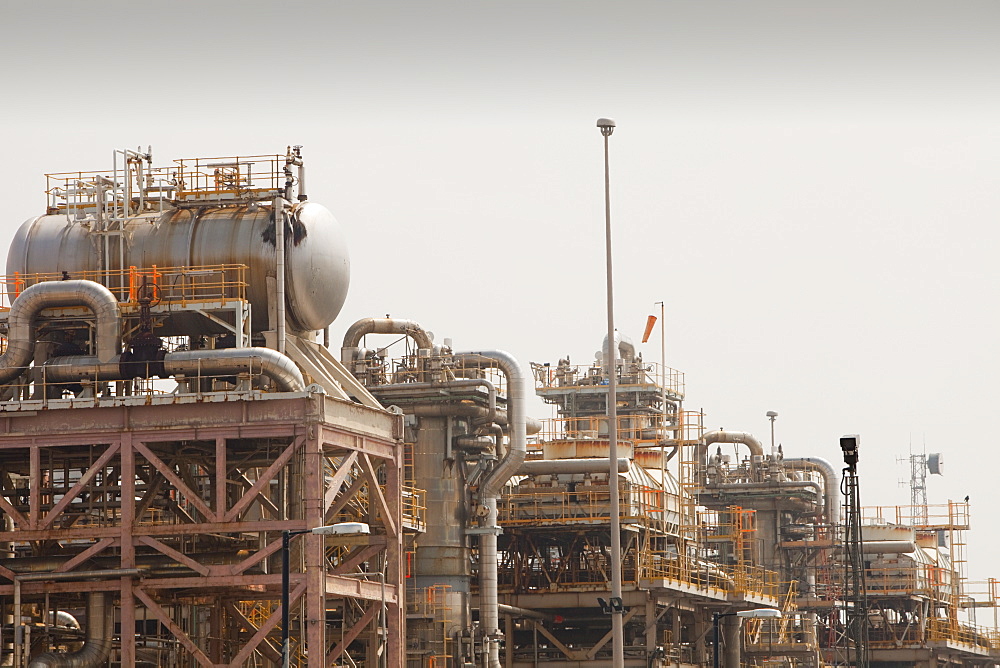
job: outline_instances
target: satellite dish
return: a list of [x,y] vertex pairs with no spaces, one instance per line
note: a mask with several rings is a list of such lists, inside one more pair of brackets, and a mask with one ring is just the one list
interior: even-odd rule
[[932,453],[927,456],[927,463],[928,471],[932,474],[943,475],[943,457],[942,453]]

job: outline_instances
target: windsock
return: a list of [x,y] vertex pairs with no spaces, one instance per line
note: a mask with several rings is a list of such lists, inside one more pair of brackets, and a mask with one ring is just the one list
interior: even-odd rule
[[657,319],[657,317],[653,315],[648,315],[645,330],[642,339],[642,344],[647,342],[655,324]]

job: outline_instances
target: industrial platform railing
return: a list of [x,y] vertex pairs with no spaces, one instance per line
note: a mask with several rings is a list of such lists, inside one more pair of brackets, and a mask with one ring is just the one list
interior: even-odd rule
[[957,531],[968,530],[970,523],[969,503],[964,501],[950,501],[945,504],[883,506],[863,507],[862,514],[864,523],[885,524],[896,524],[931,530],[953,529]]
[[247,300],[247,265],[239,264],[209,265],[172,267],[130,267],[120,270],[60,272],[52,273],[15,273],[3,276],[0,285],[0,311],[9,310],[9,305],[27,288],[38,283],[73,279],[97,282],[108,288],[122,305],[134,307],[147,300],[151,306],[184,306],[209,302],[225,305],[230,302]]
[[[498,506],[498,518],[501,526],[549,526],[565,524],[591,524],[608,522],[610,518],[610,497],[607,485],[585,485],[579,484],[572,489],[562,486],[553,488],[540,485],[528,491],[521,491],[503,494]],[[623,481],[619,495],[620,520],[623,524],[653,526],[665,520],[664,490]]]
[[141,211],[160,210],[170,201],[247,201],[270,198],[282,193],[288,178],[285,168],[287,155],[255,155],[183,159],[178,159],[170,166],[153,166],[135,157],[109,170],[78,171],[46,174],[47,211],[51,214],[63,212],[102,215],[110,219],[123,218]]
[[[685,374],[681,371],[652,362],[619,360],[618,371],[618,392],[643,390],[655,393],[660,392],[660,387],[665,388],[669,399],[683,398],[686,389]],[[606,387],[608,383],[607,376],[603,367],[598,365],[582,365],[560,364],[556,366],[533,363],[532,367],[536,390],[540,390],[543,395],[553,390],[597,388]]]
[[256,195],[268,195],[282,188],[286,177],[283,171],[286,159],[284,155],[256,155],[184,159],[175,159],[176,167],[163,169],[172,169],[178,188],[177,196],[179,200],[218,198],[222,196],[230,196],[235,199],[251,198]]
[[247,398],[249,394],[280,391],[258,365],[251,360],[250,368],[246,372],[238,374],[216,374],[197,371],[186,375],[163,379],[153,377],[111,381],[103,380],[95,376],[83,375],[73,381],[63,382],[50,381],[45,376],[56,364],[25,368],[20,379],[4,386],[0,392],[0,411],[87,407],[102,405],[104,401],[118,401],[142,398],[148,402],[163,403],[215,400],[214,396],[235,393]]
[[731,566],[668,551],[645,551],[640,554],[639,567],[640,579],[650,581],[665,580],[680,584],[692,585],[701,588],[742,595],[749,595],[777,600],[781,592],[781,585],[778,573],[758,566]]
[[[619,443],[624,444],[628,443],[637,448],[657,447],[676,438],[679,429],[675,416],[658,413],[640,413],[642,414],[619,415],[616,421],[617,427],[616,434]],[[537,437],[544,442],[561,442],[565,441],[582,442],[606,441],[609,437],[608,418],[604,416],[589,416],[585,417],[555,418],[542,420],[542,428]]]

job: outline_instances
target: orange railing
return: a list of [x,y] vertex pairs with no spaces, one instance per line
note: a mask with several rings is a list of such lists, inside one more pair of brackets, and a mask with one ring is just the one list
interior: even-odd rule
[[[105,285],[122,304],[137,305],[141,297],[148,297],[155,305],[161,303],[184,306],[188,303],[218,302],[224,305],[230,301],[246,300],[248,266],[240,264],[219,264],[198,266],[137,268],[133,266],[123,270],[85,271],[23,274],[17,272],[0,278],[0,303],[8,305],[27,288],[38,283],[71,279],[89,280]],[[6,310],[10,306],[0,306],[0,310]]]

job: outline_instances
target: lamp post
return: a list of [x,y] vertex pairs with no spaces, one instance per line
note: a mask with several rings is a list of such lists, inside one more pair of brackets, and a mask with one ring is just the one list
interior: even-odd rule
[[610,200],[609,154],[608,140],[617,125],[612,119],[600,118],[596,124],[603,136],[605,177],[605,208],[607,307],[607,351],[605,355],[609,378],[607,406],[609,445],[609,475],[611,558],[611,599],[619,604],[612,606],[612,624],[613,668],[624,668],[624,648],[622,590],[619,494],[617,462],[617,349],[615,342]]
[[767,411],[766,416],[770,419],[771,435],[771,449],[773,454],[774,449],[775,445],[774,428],[774,424],[778,413],[774,411]]
[[720,620],[727,617],[748,618],[781,618],[782,614],[780,610],[773,608],[759,608],[729,613],[713,612],[713,668],[720,668],[719,653],[720,643],[719,639],[720,633]]
[[290,576],[289,549],[291,538],[305,534],[353,536],[370,534],[369,524],[352,522],[347,522],[301,530],[282,530],[282,596],[281,600],[282,616],[282,668],[290,668],[290,636],[289,632],[290,616],[290,588],[289,584]]

